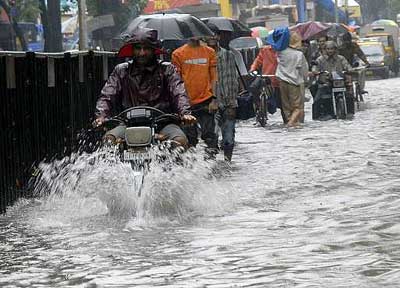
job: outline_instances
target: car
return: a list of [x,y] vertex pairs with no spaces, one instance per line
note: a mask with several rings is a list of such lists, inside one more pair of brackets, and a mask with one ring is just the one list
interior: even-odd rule
[[358,43],[361,49],[365,54],[370,65],[367,70],[366,73],[367,76],[379,76],[385,79],[389,78],[390,72],[390,56],[385,52],[385,48],[383,43],[378,41],[363,41]]

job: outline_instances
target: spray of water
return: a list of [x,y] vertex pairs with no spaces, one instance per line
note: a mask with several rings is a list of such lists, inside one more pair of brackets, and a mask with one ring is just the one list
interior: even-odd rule
[[84,153],[78,154],[50,163],[44,163],[40,164],[41,176],[36,182],[35,193],[40,200],[40,211],[50,211],[52,221],[62,221],[64,224],[67,218],[72,222],[79,218],[105,214],[120,218],[134,218],[136,222],[142,224],[157,221],[187,221],[198,216],[219,215],[229,212],[234,206],[236,196],[231,187],[227,187],[226,181],[222,182],[214,175],[218,167],[215,161],[204,161],[203,152],[193,150],[184,152],[158,147],[151,151],[151,160],[147,168],[131,167],[130,163],[120,161],[117,151],[111,147],[104,147],[91,154]]

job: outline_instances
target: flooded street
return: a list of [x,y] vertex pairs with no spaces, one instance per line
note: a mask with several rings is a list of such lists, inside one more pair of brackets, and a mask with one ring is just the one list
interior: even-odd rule
[[[68,166],[64,163],[44,167],[45,171],[57,178],[57,186],[50,188],[50,194],[34,200],[22,200],[5,215],[0,216],[0,287],[398,287],[400,280],[400,129],[400,82],[399,78],[382,81],[369,81],[366,88],[370,91],[367,110],[357,113],[352,121],[312,122],[311,117],[311,102],[306,103],[306,123],[302,129],[289,130],[281,126],[278,113],[274,114],[267,128],[255,127],[251,121],[238,124],[237,132],[237,146],[232,167],[228,169],[219,163],[215,169],[196,156],[188,156],[193,166],[169,171],[154,169],[146,179],[144,198],[131,197],[132,178],[125,167],[102,162],[98,168],[88,164],[88,158],[78,159]],[[106,204],[111,201],[125,213],[108,216]],[[136,218],[127,216],[133,207],[142,216]],[[213,171],[219,175],[214,178],[209,175]]]

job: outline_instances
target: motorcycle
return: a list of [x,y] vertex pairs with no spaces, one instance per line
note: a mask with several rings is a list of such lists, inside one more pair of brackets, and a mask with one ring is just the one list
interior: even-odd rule
[[106,120],[102,125],[108,130],[120,125],[126,126],[125,135],[125,139],[115,139],[118,146],[117,154],[121,162],[129,163],[136,177],[140,180],[138,184],[138,196],[140,197],[143,186],[144,178],[149,169],[149,164],[154,158],[152,154],[153,148],[157,146],[169,149],[173,149],[179,146],[173,141],[166,141],[160,138],[158,133],[168,124],[175,124],[180,125],[181,121],[177,115],[173,114],[168,114],[156,108],[145,106],[137,106],[125,110],[115,117]]
[[312,107],[312,116],[313,120],[345,119],[346,119],[354,115],[354,98],[352,94],[348,92],[346,85],[345,72],[340,73],[335,71],[331,73],[326,71],[319,73],[316,85],[318,85],[317,93],[316,93]]

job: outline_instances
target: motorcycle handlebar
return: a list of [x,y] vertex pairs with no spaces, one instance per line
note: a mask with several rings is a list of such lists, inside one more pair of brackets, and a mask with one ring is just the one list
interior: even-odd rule
[[248,74],[248,75],[253,77],[268,78],[274,77],[277,75],[271,74],[259,74],[254,71],[249,73]]

